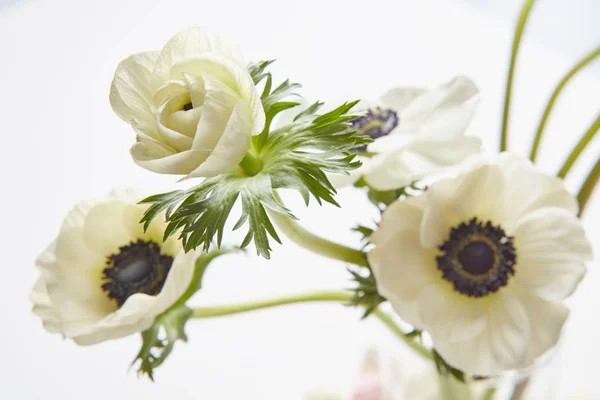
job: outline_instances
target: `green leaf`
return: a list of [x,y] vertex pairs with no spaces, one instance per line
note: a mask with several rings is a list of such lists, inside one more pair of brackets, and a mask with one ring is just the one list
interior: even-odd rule
[[377,292],[377,284],[371,270],[362,268],[360,269],[351,269],[347,270],[352,274],[352,279],[356,286],[350,289],[355,293],[350,301],[350,305],[361,307],[365,309],[362,319],[368,317],[372,312],[376,310],[379,305],[387,300]]

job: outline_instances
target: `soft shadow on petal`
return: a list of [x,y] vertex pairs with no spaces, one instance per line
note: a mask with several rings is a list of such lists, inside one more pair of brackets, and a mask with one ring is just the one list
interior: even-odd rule
[[573,214],[577,213],[578,207],[576,199],[567,189],[563,180],[556,177],[543,174],[528,159],[508,153],[504,153],[497,157],[496,163],[502,168],[505,178],[505,192],[502,219],[506,229],[512,230],[519,218],[538,208],[547,207],[560,207],[568,210]]
[[410,234],[416,234],[421,224],[425,202],[423,196],[416,196],[407,198],[403,200],[394,202],[383,212],[381,221],[378,228],[372,235],[370,240],[375,246],[380,247],[388,245],[390,241],[396,239],[398,233],[410,230]]
[[514,230],[514,239],[517,255],[516,273],[512,279],[520,287],[524,287],[549,300],[561,300],[569,296],[575,289],[585,274],[586,270],[584,263],[592,259],[592,250],[591,245],[587,239],[581,221],[566,209],[549,207],[538,209],[521,219]]
[[470,374],[487,376],[492,375],[511,369],[522,367],[526,358],[530,341],[530,325],[527,313],[519,298],[505,290],[496,293],[485,301],[486,315],[486,325],[481,334],[468,340],[451,342],[438,337],[434,342],[434,346],[444,359],[454,366]]
[[420,232],[420,237],[422,245],[426,248],[432,249],[436,248],[449,238],[450,230],[458,221],[451,211],[449,203],[453,195],[456,188],[456,180],[452,179],[443,179],[431,185],[425,194],[421,195],[426,199],[424,212]]
[[130,122],[134,117],[144,126],[153,124],[152,100],[153,92],[150,86],[151,76],[151,72],[158,56],[158,52],[146,52],[132,55],[121,62],[118,66],[112,83],[109,97],[111,105],[115,113],[125,121]]
[[416,300],[424,288],[439,281],[441,277],[441,273],[436,267],[435,254],[421,246],[417,231],[403,231],[388,239],[382,246],[376,245],[375,249],[369,253],[369,259],[378,284],[378,289],[385,298],[391,294],[409,301]]
[[235,107],[228,123],[224,130],[224,132],[216,146],[208,158],[185,178],[198,177],[213,177],[230,171],[236,167],[241,162],[251,145],[251,138],[249,134],[251,125],[249,117],[248,107],[244,102],[240,100]]
[[44,327],[50,333],[60,333],[60,320],[58,312],[52,303],[47,291],[46,284],[46,279],[42,274],[36,281],[32,289],[29,299],[33,304],[32,312],[41,319]]
[[531,326],[531,335],[527,357],[524,364],[528,365],[532,364],[535,360],[557,344],[560,338],[563,326],[567,319],[569,314],[569,309],[562,304],[545,300],[533,295],[521,295],[522,302],[526,309]]
[[453,291],[452,284],[448,282],[443,282],[438,284],[430,285],[422,290],[418,300],[420,317],[426,329],[432,336],[434,341],[438,338],[451,342],[469,340],[480,334],[486,326],[485,310],[483,304],[477,299],[462,295]]
[[104,256],[108,256],[118,251],[119,247],[128,245],[133,239],[122,222],[123,212],[126,206],[124,202],[115,200],[99,204],[90,210],[86,218],[85,224],[83,228],[83,236],[86,243],[89,248]]
[[157,173],[168,174],[185,175],[197,168],[200,163],[205,160],[209,153],[206,151],[190,150],[174,154],[168,152],[161,145],[145,142],[139,142],[134,144],[130,151],[132,157],[135,163],[143,168]]
[[175,257],[166,281],[160,293],[157,297],[157,301],[152,312],[155,316],[163,312],[173,305],[183,294],[187,289],[192,279],[194,272],[196,263],[199,253],[195,251],[191,251],[187,253],[180,251]]
[[388,91],[382,95],[380,99],[384,106],[392,109],[396,112],[401,112],[405,108],[415,99],[427,91],[427,89],[421,88],[393,88]]
[[228,87],[236,93],[246,102],[249,107],[251,118],[251,130],[252,135],[257,135],[263,130],[265,122],[265,115],[260,96],[251,77],[245,67],[236,64],[230,60],[214,54],[206,54],[201,56],[185,59],[176,64],[170,72],[171,79],[180,79],[184,78],[186,73],[192,73],[196,75],[201,75],[206,79],[208,74]]

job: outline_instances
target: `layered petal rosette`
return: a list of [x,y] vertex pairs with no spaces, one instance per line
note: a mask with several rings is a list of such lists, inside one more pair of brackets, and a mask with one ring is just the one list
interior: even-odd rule
[[475,84],[467,77],[458,77],[431,90],[416,88],[397,88],[389,90],[375,103],[362,102],[357,106],[365,113],[353,121],[354,128],[363,135],[371,137],[374,141],[366,146],[358,149],[363,166],[347,175],[331,175],[330,178],[336,187],[352,184],[362,177],[368,185],[377,190],[390,190],[397,189],[461,163],[481,151],[481,142],[478,138],[463,135],[477,107],[479,91]]
[[230,171],[238,165],[250,147],[252,135],[258,135],[264,127],[265,115],[261,101],[241,54],[236,46],[214,33],[198,28],[191,28],[175,35],[161,51],[135,54],[122,61],[117,68],[110,92],[110,101],[114,111],[125,121],[132,125],[136,133],[136,142],[131,149],[131,154],[135,162],[144,168],[158,173],[184,175],[188,177],[212,177]]
[[40,275],[32,291],[33,312],[40,317],[46,330],[72,339],[79,345],[89,345],[143,331],[151,327],[156,317],[172,306],[187,289],[192,279],[197,256],[196,252],[183,253],[180,242],[173,237],[163,242],[165,223],[158,217],[145,232],[139,222],[147,207],[136,204],[140,197],[131,191],[114,192],[106,201],[79,203],[67,216],[55,241],[41,254],[36,263],[40,271]]
[[475,375],[490,375],[509,369],[526,367],[556,344],[569,312],[562,301],[575,290],[586,271],[584,263],[592,258],[592,250],[577,214],[577,203],[560,179],[542,174],[527,160],[508,154],[503,154],[491,161],[473,164],[458,176],[437,181],[422,195],[393,203],[384,213],[379,228],[371,238],[375,248],[368,255],[381,294],[389,299],[396,312],[406,321],[430,334],[436,349],[451,365]]

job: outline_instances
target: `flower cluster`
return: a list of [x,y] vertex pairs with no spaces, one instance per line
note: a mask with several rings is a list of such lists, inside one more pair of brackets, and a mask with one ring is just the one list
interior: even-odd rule
[[[154,173],[171,174],[196,182],[193,187],[145,197],[132,190],[117,190],[101,201],[81,202],[67,215],[57,237],[36,261],[40,274],[32,292],[33,312],[41,318],[44,328],[86,346],[140,332],[143,344],[136,358],[142,372],[150,376],[172,351],[175,343],[187,339],[184,329],[189,319],[210,317],[300,301],[337,301],[363,308],[363,317],[376,316],[413,349],[431,361],[450,386],[529,367],[556,345],[570,310],[564,304],[584,276],[593,251],[579,219],[599,174],[591,174],[578,197],[569,192],[563,179],[574,161],[570,159],[558,178],[544,173],[531,161],[508,151],[484,157],[480,139],[466,134],[478,104],[479,89],[468,77],[457,77],[434,88],[393,88],[376,101],[351,101],[321,113],[322,103],[306,104],[296,93],[300,86],[287,80],[274,86],[270,60],[247,65],[236,46],[213,32],[194,27],[176,34],[160,51],[134,54],[118,64],[110,91],[111,108],[136,132],[131,152],[134,163]],[[350,269],[354,289],[337,292],[319,292],[243,305],[192,309],[186,303],[203,284],[204,272],[215,258],[253,243],[258,254],[269,259],[272,239],[280,243],[279,231],[309,250],[355,265]],[[322,239],[298,225],[278,194],[281,189],[297,190],[308,205],[311,199],[336,205],[337,189],[344,186],[374,202],[381,218],[371,227],[358,226],[365,247],[356,249]],[[375,367],[368,363],[366,384],[354,394],[354,399],[387,399]],[[245,239],[225,250],[230,224],[233,231],[247,225]],[[397,317],[413,329],[402,330],[395,321]],[[226,224],[237,211],[237,223]],[[381,310],[391,306],[392,314]]]

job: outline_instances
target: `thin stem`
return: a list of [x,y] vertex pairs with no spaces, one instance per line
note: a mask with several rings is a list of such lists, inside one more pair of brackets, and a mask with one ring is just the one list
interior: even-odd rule
[[597,184],[600,179],[600,158],[599,158],[582,185],[579,192],[577,197],[579,205],[579,216],[582,216],[584,211],[593,192]]
[[269,215],[281,231],[291,240],[310,251],[324,256],[330,258],[364,267],[368,267],[368,262],[364,252],[339,244],[333,242],[315,235],[302,227],[294,220],[286,216],[279,213],[270,211]]
[[540,121],[532,147],[530,155],[531,160],[535,162],[545,127],[558,96],[567,84],[576,74],[580,70],[597,58],[600,54],[600,46],[588,54],[582,59],[570,70],[567,73],[561,80],[553,92],[548,102]]
[[504,106],[500,150],[503,151],[507,150],[507,144],[508,126],[512,88],[517,56],[521,40],[529,14],[536,0],[526,0],[523,6],[517,23],[512,48],[511,58],[507,80]]
[[565,178],[578,158],[596,134],[600,129],[600,113],[595,120],[574,148],[560,170],[557,175],[562,178]]
[[351,299],[352,294],[346,291],[319,291],[304,293],[257,300],[242,303],[226,305],[194,308],[192,318],[208,318],[225,316],[284,305],[307,302],[326,302],[330,301],[337,302],[347,302]]
[[[348,303],[352,297],[352,293],[347,291],[317,291],[257,300],[242,303],[225,305],[196,308],[193,311],[192,318],[200,319],[218,317],[242,313],[262,309],[290,304],[309,302],[329,302]],[[390,316],[378,309],[376,309],[373,314],[414,351],[426,358],[432,360],[433,358],[431,352],[423,346],[405,335],[403,331],[393,320]]]
[[432,352],[417,342],[412,338],[406,336],[405,332],[401,329],[389,315],[378,308],[373,313],[376,317],[394,333],[395,333],[398,338],[405,342],[408,346],[421,355],[429,360],[433,360]]

